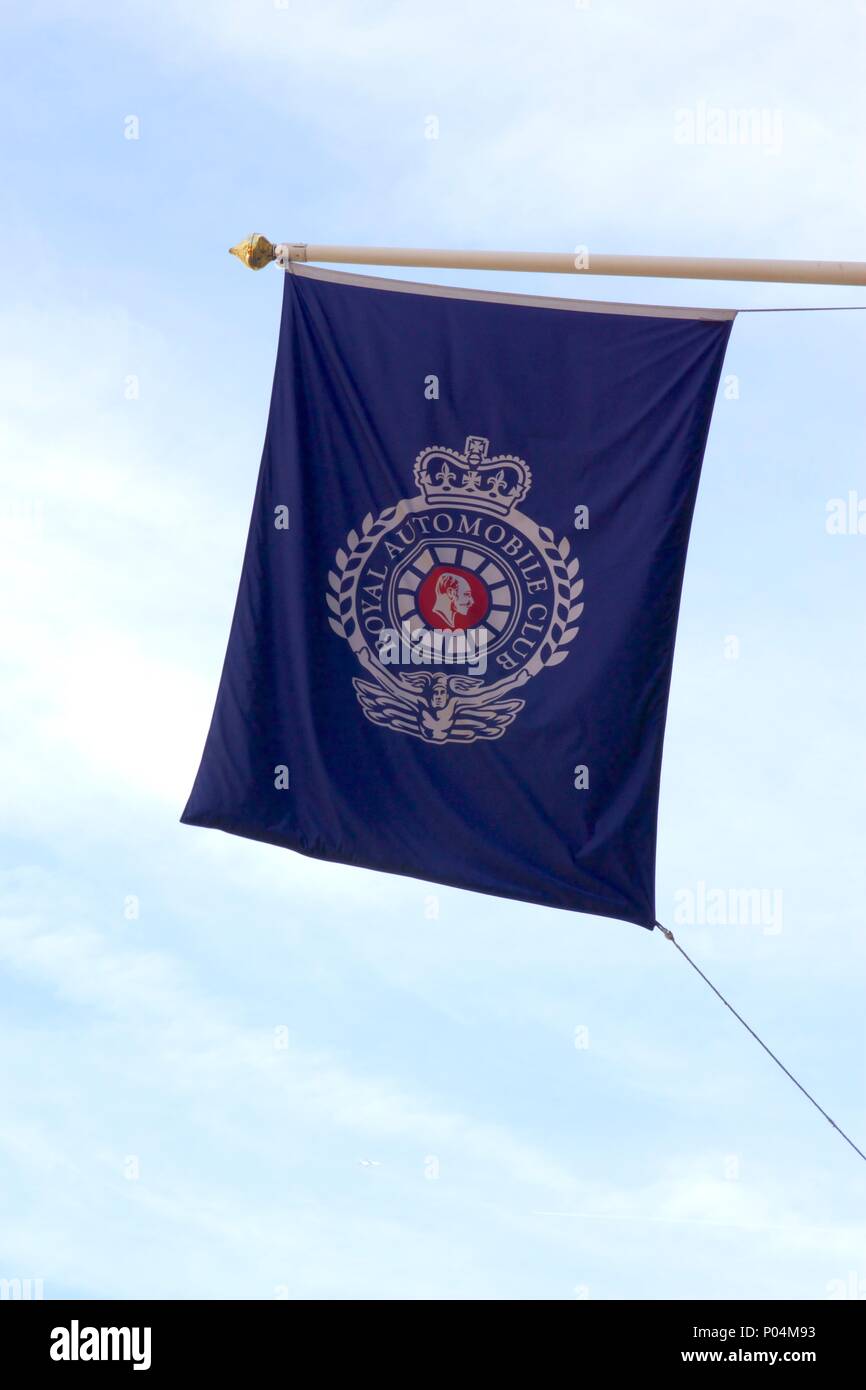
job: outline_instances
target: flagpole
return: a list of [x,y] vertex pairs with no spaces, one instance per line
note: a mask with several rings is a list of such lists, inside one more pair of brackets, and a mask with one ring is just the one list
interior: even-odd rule
[[230,250],[251,269],[259,269],[273,261],[285,269],[292,263],[318,262],[384,266],[534,272],[587,275],[852,286],[866,286],[866,262],[731,258],[650,256],[594,253],[583,247],[572,253],[424,249],[296,243],[271,244],[262,234],[255,234]]

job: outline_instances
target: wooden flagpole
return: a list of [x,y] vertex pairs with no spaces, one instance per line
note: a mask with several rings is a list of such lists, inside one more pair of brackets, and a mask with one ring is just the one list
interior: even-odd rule
[[587,275],[852,286],[866,286],[866,262],[624,255],[591,253],[582,249],[575,253],[421,249],[297,243],[273,244],[257,233],[230,249],[246,266],[258,270],[273,261],[285,269],[292,263],[320,262],[366,265],[532,272]]

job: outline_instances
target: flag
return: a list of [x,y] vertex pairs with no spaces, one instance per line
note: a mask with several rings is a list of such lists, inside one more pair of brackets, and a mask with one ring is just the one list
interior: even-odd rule
[[679,602],[701,464],[733,312],[573,302],[404,283],[295,266],[285,277],[281,330],[267,433],[228,649],[201,765],[182,819],[324,859],[653,927],[659,778]]

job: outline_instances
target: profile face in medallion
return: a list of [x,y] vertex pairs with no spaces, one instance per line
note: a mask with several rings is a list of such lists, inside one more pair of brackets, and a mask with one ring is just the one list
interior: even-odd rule
[[460,630],[477,626],[486,616],[489,606],[489,597],[486,586],[481,578],[472,572],[453,566],[437,566],[427,575],[418,592],[418,610],[428,626],[435,629]]

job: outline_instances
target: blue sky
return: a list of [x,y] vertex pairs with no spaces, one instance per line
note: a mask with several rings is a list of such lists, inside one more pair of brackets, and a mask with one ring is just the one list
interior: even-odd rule
[[[0,937],[0,1278],[43,1278],[46,1296],[415,1298],[826,1297],[866,1293],[865,1169],[655,932],[317,863],[177,822],[201,753],[227,637],[266,419],[280,306],[280,272],[247,273],[225,251],[253,229],[280,240],[863,259],[866,4],[813,6],[735,1],[700,14],[686,3],[275,5],[268,0],[123,6],[78,1],[15,9],[3,18],[2,571],[3,868]],[[669,717],[660,819],[658,909],[671,922],[706,890],[781,892],[781,918],[676,925],[681,941],[862,1147],[866,1132],[864,737],[866,534],[827,534],[828,502],[866,493],[866,314],[744,315],[735,325],[709,445],[689,556]],[[866,303],[866,291],[439,273],[441,283],[665,303],[736,306]],[[746,109],[766,113],[763,139],[682,142],[683,129]]]

